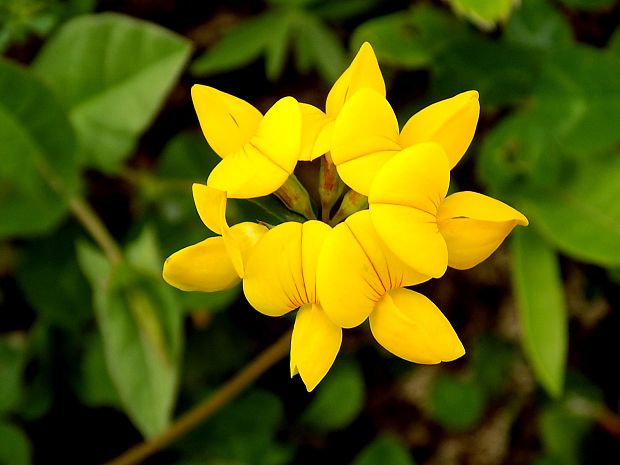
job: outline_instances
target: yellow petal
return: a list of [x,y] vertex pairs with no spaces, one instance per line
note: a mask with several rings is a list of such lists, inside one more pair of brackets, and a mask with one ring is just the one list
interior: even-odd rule
[[325,126],[334,124],[332,119],[327,117],[321,110],[311,105],[300,103],[301,114],[302,118],[302,135],[301,150],[299,160],[306,161],[311,161],[320,156],[328,152],[331,139],[331,134],[324,132]]
[[316,139],[314,146],[312,155],[312,159],[315,159],[324,154],[331,151],[331,146],[333,130],[335,120],[329,120],[322,129]]
[[280,316],[307,303],[315,303],[315,287],[316,263],[322,243],[330,228],[326,224],[316,221],[310,221],[303,224],[292,222],[283,223],[268,231],[255,246],[247,262],[244,279],[244,290],[247,300],[256,310],[269,316]]
[[[344,182],[358,192],[368,196],[371,181],[378,170],[393,154],[401,149],[398,142],[399,132],[397,119],[391,107],[385,98],[371,89],[365,88],[360,90],[352,97],[342,109],[334,125],[331,144],[331,155]],[[352,168],[347,166],[352,163]]]
[[427,107],[412,116],[403,128],[400,140],[403,147],[425,142],[435,142],[443,146],[450,163],[450,168],[454,167],[462,157],[472,141],[478,120],[480,108],[477,91],[468,91],[451,98],[438,102]]
[[261,113],[250,104],[238,98],[210,87],[201,85],[194,85],[191,91],[193,103],[204,135],[206,139],[215,152],[223,158],[229,154],[240,150],[250,139],[255,133],[262,118]]
[[337,165],[337,170],[340,177],[344,183],[360,194],[368,196],[371,188],[371,185],[377,173],[383,165],[395,155],[398,151],[380,151],[365,155],[359,158]]
[[300,308],[297,314],[292,335],[291,348],[291,376],[299,373],[308,391],[312,391],[328,372],[332,365],[339,351],[342,339],[342,330],[330,321],[319,305],[313,304],[306,304]]
[[232,153],[222,160],[211,172],[207,181],[208,186],[227,192],[229,198],[253,198],[268,195],[276,191],[288,178],[290,174],[274,163],[253,146],[246,144],[242,150]]
[[301,145],[301,113],[298,102],[293,97],[285,97],[276,102],[262,119],[253,137],[238,151],[228,154],[211,172],[207,184],[212,187],[226,191],[229,198],[252,198],[268,195],[274,192],[283,184],[294,169],[300,153]]
[[317,272],[317,289],[319,300],[324,310],[332,321],[343,328],[350,328],[361,324],[372,311],[376,304],[388,290],[398,287],[417,284],[429,279],[417,273],[409,268],[386,248],[376,233],[369,218],[368,211],[364,210],[349,217],[345,222],[338,225],[327,235],[320,254]]
[[238,275],[243,278],[245,274],[245,266],[255,246],[263,235],[268,231],[267,227],[260,224],[249,222],[243,222],[230,227],[226,226],[222,232],[222,236],[231,261]]
[[225,216],[227,199],[226,192],[195,182],[192,186],[192,192],[196,208],[201,219],[206,226],[212,231],[217,234],[222,234],[222,230],[226,225],[226,220]]
[[250,142],[255,147],[272,162],[290,175],[293,171],[299,158],[301,148],[302,126],[302,117],[299,103],[292,97],[284,97],[279,100],[268,110],[260,124],[256,133]]
[[465,191],[456,193],[447,197],[440,207],[438,213],[438,221],[439,229],[446,242],[448,249],[448,266],[459,269],[468,269],[480,263],[492,254],[517,224],[525,226],[529,223],[526,217],[515,209],[497,200],[478,193]]
[[303,223],[301,240],[302,250],[301,260],[302,272],[308,303],[315,303],[319,301],[316,294],[316,281],[318,260],[325,240],[331,231],[331,227],[321,221],[311,220]]
[[394,156],[381,170],[376,176],[371,188],[369,199],[370,218],[377,232],[387,247],[407,265],[422,274],[438,278],[445,273],[448,261],[447,247],[436,223],[436,213],[447,192],[449,183],[449,170],[447,160],[440,146],[433,143],[425,143],[408,148]]
[[385,98],[386,93],[385,84],[374,52],[370,44],[366,41],[361,47],[351,64],[340,77],[329,92],[326,103],[326,113],[333,118],[337,116],[345,102],[355,94],[359,90],[363,88],[371,88]]
[[219,237],[213,237],[180,250],[166,259],[163,269],[163,277],[166,282],[179,289],[186,291],[214,292],[230,288],[241,281],[233,266],[226,250],[223,239]]
[[411,362],[427,364],[434,364],[444,361],[450,361],[460,357],[465,353],[464,347],[449,322],[438,308],[427,298],[421,294],[404,288],[391,290],[378,304],[370,316],[370,326],[374,337],[384,348],[395,355]]

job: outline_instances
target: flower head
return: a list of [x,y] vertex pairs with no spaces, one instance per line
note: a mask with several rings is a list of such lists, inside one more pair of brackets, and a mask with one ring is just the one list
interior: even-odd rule
[[207,86],[194,85],[192,89],[192,99],[205,137],[213,149],[222,159],[209,176],[207,185],[226,192],[230,198],[249,198],[268,195],[276,191],[292,173],[298,160],[301,147],[301,113],[298,102],[293,97],[285,97],[276,102],[264,116],[250,104],[236,97]]
[[[448,266],[462,270],[476,265],[492,254],[516,225],[528,225],[527,219],[512,207],[484,195],[467,191],[448,195],[450,172],[466,151],[472,139],[479,116],[478,92],[469,91],[431,105],[412,116],[400,131],[396,117],[385,96],[385,85],[372,47],[366,42],[328,94],[324,111],[286,96],[277,102],[264,116],[249,103],[207,86],[194,86],[191,93],[205,138],[222,159],[209,176],[207,185],[194,184],[194,199],[201,220],[218,235],[174,253],[164,264],[164,279],[179,289],[209,291],[224,289],[242,280],[246,299],[258,312],[275,318],[297,310],[292,336],[290,360],[291,377],[298,373],[310,392],[328,372],[340,349],[344,330],[369,321],[372,334],[383,348],[408,361],[431,364],[457,359],[466,351],[444,314],[426,296],[407,288],[444,275]],[[310,221],[288,221],[268,228],[264,224],[245,222],[229,227],[226,218],[227,197],[248,198],[274,193],[290,209]],[[318,182],[322,223],[316,219],[310,195],[293,173],[297,160],[311,161],[323,154]],[[351,188],[344,194],[342,180]],[[332,215],[335,201],[340,209]]]

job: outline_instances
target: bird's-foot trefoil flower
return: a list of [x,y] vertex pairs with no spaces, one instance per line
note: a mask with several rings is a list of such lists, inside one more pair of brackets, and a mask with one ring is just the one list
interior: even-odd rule
[[222,159],[209,176],[207,183],[210,187],[225,191],[230,198],[252,198],[271,194],[284,184],[295,168],[300,154],[302,122],[299,104],[293,97],[284,97],[278,101],[263,115],[252,105],[238,98],[210,87],[195,84],[192,88],[192,97],[198,118],[205,137],[213,149]]
[[257,223],[245,222],[229,227],[225,216],[227,199],[225,192],[200,184],[194,184],[192,189],[196,208],[203,223],[213,232],[220,235],[209,238],[180,250],[172,255],[165,261],[163,269],[163,278],[171,285],[185,291],[213,292],[228,289],[239,283],[245,272],[245,264],[253,247],[267,230],[265,226]]
[[310,161],[330,151],[333,126],[344,104],[361,89],[371,89],[385,98],[386,92],[383,77],[373,50],[369,43],[364,42],[349,66],[337,80],[328,94],[325,106],[325,112],[309,104],[300,103],[303,123],[302,138],[302,150],[299,160]]
[[317,293],[329,318],[344,329],[360,325],[369,317],[371,330],[376,340],[387,350],[404,359],[419,363],[435,363],[452,360],[464,354],[464,348],[450,324],[438,308],[427,297],[403,287],[422,283],[430,279],[410,268],[386,247],[377,234],[371,222],[368,209],[356,213],[335,227],[324,243],[319,260],[317,272]]
[[317,262],[323,243],[332,230],[328,225],[319,221],[308,221],[303,223],[289,222],[278,225],[265,234],[254,249],[247,263],[246,273],[243,282],[244,292],[249,303],[258,311],[269,316],[281,316],[298,308],[292,338],[290,359],[291,377],[298,372],[310,392],[326,374],[333,363],[340,348],[342,337],[341,328],[331,321],[323,311],[316,292]]
[[372,181],[381,167],[398,152],[405,148],[424,142],[434,142],[442,146],[448,158],[450,167],[454,167],[464,154],[473,138],[479,115],[478,92],[469,91],[426,107],[411,117],[400,132],[397,119],[392,108],[384,96],[369,88],[364,88],[351,97],[343,107],[335,123],[331,143],[331,152],[333,160],[343,181],[353,189],[362,194],[368,195]]
[[[479,116],[478,92],[469,91],[426,107],[411,117],[400,131],[396,116],[386,98],[385,84],[371,45],[366,42],[327,95],[325,112],[286,96],[263,115],[247,102],[207,86],[193,86],[192,95],[202,130],[211,147],[222,159],[208,177],[207,185],[193,185],[194,200],[201,220],[217,235],[175,253],[164,263],[163,278],[178,289],[210,292],[225,289],[241,281],[247,301],[258,311],[273,318],[297,310],[292,337],[290,359],[291,377],[298,373],[309,391],[313,390],[330,369],[340,349],[344,329],[356,327],[368,320],[371,332],[378,343],[393,354],[411,362],[431,364],[454,360],[465,353],[464,346],[444,314],[425,296],[409,288],[444,274],[447,268],[468,269],[488,258],[516,225],[528,225],[527,219],[514,208],[484,195],[467,191],[447,195],[451,171],[470,146]],[[270,226],[248,222],[229,226],[226,220],[227,197],[245,199],[273,194],[283,203],[269,212],[275,217],[282,205],[301,217],[284,212],[279,218],[300,219]],[[298,160],[310,162],[324,155],[319,164],[318,160],[294,172]],[[315,221],[315,205],[320,203],[322,221]],[[319,173],[319,179],[308,179],[300,174]]]
[[376,230],[386,246],[409,266],[423,274],[436,278],[444,274],[448,265],[458,269],[472,268],[492,254],[516,225],[527,225],[528,221],[520,212],[499,201],[475,192],[458,192],[447,197],[450,178],[450,164],[443,147],[436,143],[430,142],[415,145],[396,154],[379,170],[371,186],[368,200],[370,217]]

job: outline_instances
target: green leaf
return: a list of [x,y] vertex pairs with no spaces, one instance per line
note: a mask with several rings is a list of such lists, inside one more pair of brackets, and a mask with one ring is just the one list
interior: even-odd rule
[[353,17],[366,15],[372,12],[380,4],[380,0],[349,0],[342,2],[324,1],[313,7],[312,11],[323,18],[332,21],[342,21]]
[[54,340],[50,326],[42,322],[37,322],[28,334],[28,345],[26,349],[26,363],[28,367],[20,395],[21,399],[19,406],[19,417],[27,421],[31,421],[41,418],[49,411],[53,404],[54,398],[53,390],[55,377],[54,362],[59,348],[53,344],[58,341]]
[[156,234],[152,228],[147,225],[142,230],[136,239],[129,244],[126,249],[126,257],[129,264],[135,269],[147,275],[152,275],[159,278],[162,270],[163,262],[159,248]]
[[499,23],[505,22],[515,5],[519,3],[519,0],[448,0],[453,9],[459,14],[464,16],[482,29],[492,29]]
[[357,50],[365,40],[370,42],[381,63],[401,67],[407,69],[416,69],[428,65],[431,60],[430,52],[419,36],[418,30],[413,26],[413,17],[409,11],[402,11],[388,15],[371,19],[357,27],[352,35],[351,44],[353,49]]
[[485,410],[485,394],[480,385],[471,382],[463,381],[452,375],[442,373],[434,381],[431,387],[428,406],[431,417],[447,428],[456,431],[466,431],[478,424]]
[[14,410],[19,404],[23,387],[22,378],[25,362],[25,352],[24,341],[19,338],[10,338],[5,336],[0,339],[0,381],[0,414]]
[[390,434],[385,433],[375,438],[361,451],[352,463],[352,465],[413,465],[415,464],[406,446],[396,437]]
[[286,20],[280,12],[268,12],[246,20],[229,31],[216,43],[191,64],[191,73],[198,76],[207,76],[240,68],[256,60],[265,53],[275,39],[272,34],[279,35],[286,26]]
[[[18,283],[27,300],[37,312],[38,318],[46,322],[67,330],[78,332],[82,329],[85,322],[92,318],[92,312],[91,301],[87,283],[80,271],[75,256],[75,231],[70,228],[62,227],[55,234],[25,244],[23,255],[16,273]],[[50,292],[50,276],[54,276],[54,292]]]
[[591,430],[593,422],[591,418],[578,415],[568,410],[564,404],[557,403],[551,405],[544,409],[539,421],[540,436],[547,456],[554,459],[558,464],[565,465],[577,465],[581,463],[582,447],[581,447],[587,433]]
[[508,105],[517,103],[530,96],[536,82],[543,57],[532,52],[530,47],[508,42],[491,41],[479,35],[467,34],[452,42],[437,53],[432,68],[435,74],[433,85],[434,97],[446,98],[465,90],[476,89],[480,94],[480,101],[483,107]]
[[504,29],[504,36],[511,42],[527,45],[541,49],[550,49],[558,46],[570,44],[573,40],[571,28],[566,18],[545,0],[524,0],[515,9]]
[[205,183],[208,176],[212,169],[222,160],[211,148],[202,134],[198,132],[182,132],[173,137],[166,145],[157,163],[156,174],[161,179],[183,181],[187,181],[188,191],[191,195],[191,182],[198,182]]
[[594,11],[601,10],[605,8],[610,7],[615,3],[615,0],[558,0],[563,4],[567,6],[582,10],[589,11]]
[[69,108],[71,120],[76,128],[80,145],[81,161],[85,164],[110,172],[116,171],[134,148],[138,138],[151,122],[177,79],[190,53],[190,44],[183,38],[154,24],[117,14],[107,13],[80,17],[65,23],[53,37],[46,43],[33,64],[34,69],[50,84]]
[[567,313],[557,255],[533,230],[513,231],[512,260],[513,284],[515,289],[522,334],[522,341],[526,355],[537,378],[550,395],[556,397],[562,393],[564,382],[568,338]]
[[345,428],[359,415],[363,407],[365,398],[365,385],[360,367],[352,360],[340,360],[332,368],[316,389],[314,398],[301,417],[302,423],[317,431],[328,432]]
[[[300,13],[295,16],[295,22],[294,26],[296,35],[302,38],[297,40],[297,53],[307,54],[307,58],[312,62],[325,81],[331,84],[337,80],[348,64],[345,51],[339,38],[327,25],[318,18],[309,14]],[[299,49],[300,45],[300,40],[303,45],[301,50]]]
[[294,21],[294,15],[289,14],[285,14],[278,23],[277,27],[275,27],[268,33],[269,40],[266,45],[265,54],[265,70],[267,78],[272,81],[277,80],[281,75],[284,69],[286,62],[287,54],[289,46],[289,38],[292,32]]
[[68,205],[65,195],[59,194],[58,189],[69,195],[77,189],[78,172],[75,157],[74,134],[64,109],[54,96],[42,83],[23,68],[4,60],[0,61],[0,158],[0,237],[43,233],[55,226],[67,211]]
[[192,438],[203,451],[199,455],[204,458],[203,463],[219,463],[265,465],[283,465],[290,462],[293,452],[291,447],[285,446],[276,441],[276,434],[284,419],[284,410],[281,400],[269,391],[253,390],[234,402],[228,405],[193,434]]
[[562,252],[582,261],[594,263],[603,266],[611,267],[620,265],[620,204],[617,200],[620,195],[620,159],[615,153],[595,158],[574,168],[571,176],[567,175],[562,186],[552,189],[536,191],[529,195],[523,194],[518,203],[543,236],[554,243]]
[[479,157],[477,159],[477,168],[479,177],[491,190],[510,197],[528,190],[545,188],[550,189],[561,185],[565,180],[565,160],[555,140],[551,135],[545,121],[535,115],[530,111],[524,111],[508,116],[499,122],[487,135],[484,139]]
[[483,388],[487,395],[493,395],[505,387],[510,378],[510,372],[515,356],[514,351],[510,345],[495,337],[491,334],[481,336],[478,341],[474,349],[472,357],[472,367],[476,383]]
[[169,423],[177,391],[179,361],[181,353],[181,312],[167,285],[159,278],[154,278],[123,263],[113,268],[98,251],[85,244],[80,244],[78,248],[78,259],[81,267],[91,282],[93,288],[95,312],[103,342],[106,362],[112,380],[117,389],[125,411],[145,436],[152,437],[162,432]]
[[28,438],[22,430],[13,424],[6,422],[0,422],[0,465],[30,465],[32,452],[30,443]]
[[534,103],[532,111],[540,115],[541,121],[547,120],[546,125],[566,153],[583,158],[595,153],[600,153],[614,149],[620,142],[620,135],[616,123],[620,118],[620,80],[614,78],[620,74],[620,60],[604,51],[582,46],[559,48],[546,56],[544,66],[533,97]]
[[90,334],[85,337],[84,345],[85,349],[81,362],[79,378],[76,382],[76,391],[81,401],[86,405],[94,407],[101,406],[121,407],[121,403],[118,393],[111,379],[106,366],[105,358],[102,340],[100,334]]

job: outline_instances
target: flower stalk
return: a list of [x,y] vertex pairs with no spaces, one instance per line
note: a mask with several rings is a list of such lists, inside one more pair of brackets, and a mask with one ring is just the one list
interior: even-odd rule
[[319,185],[318,189],[321,203],[321,220],[326,223],[329,223],[331,216],[331,211],[333,207],[342,194],[344,188],[344,184],[338,175],[336,167],[329,153],[321,158],[321,164],[319,176]]
[[368,208],[368,198],[365,196],[353,190],[349,190],[344,196],[343,200],[339,209],[329,223],[332,227],[340,223],[353,214],[364,209]]
[[274,193],[286,206],[290,210],[300,215],[309,220],[316,219],[315,213],[312,207],[311,201],[308,192],[299,181],[295,175],[290,175],[285,183]]
[[161,435],[151,440],[137,444],[116,458],[103,465],[137,465],[155,453],[163,449],[176,440],[202,423],[251,385],[254,381],[288,354],[291,338],[291,331],[287,333],[266,349],[227,382],[201,403],[197,405],[180,417]]

